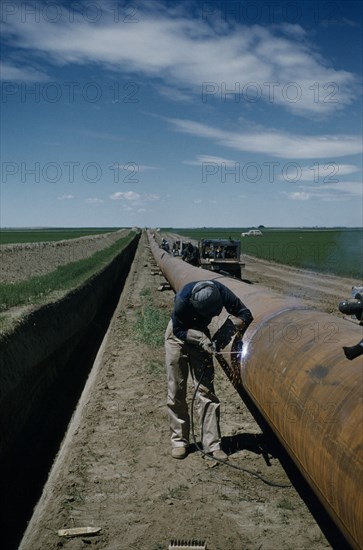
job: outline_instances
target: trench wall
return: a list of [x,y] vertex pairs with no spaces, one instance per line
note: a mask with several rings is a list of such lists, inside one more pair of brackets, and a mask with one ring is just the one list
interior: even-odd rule
[[[135,254],[140,236],[139,234],[117,255],[111,263],[81,286],[67,294],[60,300],[46,305],[34,311],[19,324],[13,332],[0,339],[0,462],[7,457],[9,451],[32,419],[37,417],[37,413],[46,402],[48,390],[55,385],[69,359],[97,315],[111,295],[122,287]],[[58,392],[63,392],[61,386]]]

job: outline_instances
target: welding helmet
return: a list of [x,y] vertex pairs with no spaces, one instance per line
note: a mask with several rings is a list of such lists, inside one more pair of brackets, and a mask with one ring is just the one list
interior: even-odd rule
[[207,318],[211,318],[217,315],[222,311],[223,305],[221,296],[219,291],[215,284],[211,281],[202,281],[195,284],[192,290],[190,301],[193,307],[198,313],[200,315]]

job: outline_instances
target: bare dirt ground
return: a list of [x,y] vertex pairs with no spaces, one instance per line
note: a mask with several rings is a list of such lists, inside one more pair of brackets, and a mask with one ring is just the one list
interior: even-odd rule
[[245,257],[246,266],[243,277],[253,283],[259,283],[283,294],[297,297],[305,301],[310,307],[336,315],[341,316],[338,310],[338,304],[341,300],[351,298],[351,288],[354,286],[362,286],[362,280],[345,278],[296,268],[254,258],[250,256]]
[[121,230],[119,231],[96,235],[86,236],[74,239],[49,242],[25,243],[0,245],[0,283],[12,283],[24,280],[31,277],[44,275],[54,270],[58,267],[81,259],[88,258],[96,252],[109,246],[128,232],[127,230]]
[[[55,464],[39,506],[20,550],[76,550],[86,548],[105,550],[167,550],[171,539],[206,540],[208,550],[318,550],[332,548],[311,512],[291,482],[278,457],[279,451],[268,436],[264,434],[219,367],[216,367],[216,392],[221,401],[221,425],[224,449],[230,454],[230,462],[258,473],[274,483],[291,485],[287,488],[270,486],[253,476],[203,458],[194,451],[182,462],[171,458],[166,410],[166,386],[163,362],[163,346],[153,348],[135,340],[135,324],[137,316],[143,308],[145,291],[150,291],[157,305],[171,312],[174,295],[172,291],[157,292],[162,276],[152,274],[152,259],[143,234],[134,263],[99,357],[91,374],[79,406],[72,422],[59,459]],[[280,291],[286,290],[309,295],[309,280],[313,291],[320,295],[316,307],[330,299],[330,307],[335,311],[336,300],[347,295],[350,290],[345,281],[337,281],[326,290],[325,278],[321,286],[308,274],[291,274],[291,269],[261,264],[247,267],[246,276],[251,280],[275,287]],[[60,538],[57,529],[85,526],[101,527],[101,533],[95,537]]]

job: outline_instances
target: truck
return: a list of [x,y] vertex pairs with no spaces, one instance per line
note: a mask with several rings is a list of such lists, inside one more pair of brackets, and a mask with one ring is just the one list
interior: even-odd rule
[[252,229],[247,232],[241,233],[242,238],[243,237],[256,236],[262,236],[263,234],[260,230]]
[[200,267],[212,271],[237,278],[242,280],[243,270],[245,265],[242,261],[241,252],[241,241],[230,239],[203,239],[198,242],[199,253],[200,257]]

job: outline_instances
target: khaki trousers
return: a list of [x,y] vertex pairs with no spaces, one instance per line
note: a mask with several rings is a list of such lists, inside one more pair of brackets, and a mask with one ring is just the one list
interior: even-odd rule
[[221,437],[219,424],[220,414],[220,402],[214,392],[214,369],[212,356],[196,346],[188,344],[177,338],[173,333],[172,321],[170,321],[165,334],[165,349],[167,380],[168,384],[167,405],[170,425],[171,441],[172,447],[185,446],[189,445],[190,425],[190,419],[186,402],[188,373],[191,373],[195,388],[204,372],[203,378],[196,394],[196,408],[200,423],[201,431],[201,438],[204,451],[210,453],[220,448]]

